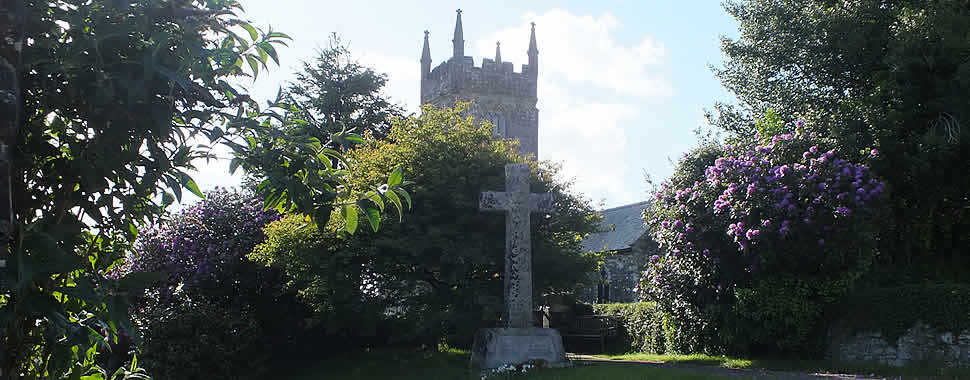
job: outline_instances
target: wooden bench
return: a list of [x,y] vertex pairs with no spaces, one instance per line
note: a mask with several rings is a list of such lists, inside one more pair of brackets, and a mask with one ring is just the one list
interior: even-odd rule
[[565,329],[561,329],[560,333],[564,340],[571,338],[590,340],[598,340],[601,347],[601,352],[606,352],[605,343],[607,338],[615,336],[617,325],[616,320],[610,316],[598,315],[587,315],[585,316],[576,316]]

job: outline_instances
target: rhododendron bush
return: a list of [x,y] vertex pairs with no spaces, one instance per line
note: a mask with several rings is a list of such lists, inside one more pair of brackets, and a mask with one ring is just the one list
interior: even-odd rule
[[680,161],[675,175],[656,192],[654,206],[645,217],[664,254],[651,257],[641,280],[639,291],[672,317],[678,328],[670,338],[680,351],[722,351],[803,350],[813,328],[817,327],[823,306],[851,288],[868,269],[876,253],[876,227],[886,186],[862,163],[845,161],[823,141],[812,136],[784,134],[738,140],[723,146],[707,145],[688,154]]

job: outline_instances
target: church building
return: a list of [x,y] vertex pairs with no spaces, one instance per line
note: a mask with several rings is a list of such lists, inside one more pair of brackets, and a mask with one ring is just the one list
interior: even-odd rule
[[489,121],[494,127],[494,133],[499,137],[516,139],[520,142],[519,153],[538,158],[538,119],[537,98],[538,54],[534,22],[532,26],[528,51],[528,64],[522,64],[520,72],[515,72],[513,62],[503,62],[501,57],[500,42],[496,42],[495,59],[483,58],[480,67],[475,66],[473,58],[465,55],[461,11],[458,9],[453,39],[453,51],[451,57],[433,69],[429,41],[429,32],[425,32],[421,61],[420,104],[432,104],[439,107],[453,107],[456,101],[473,101],[469,113],[478,120]]

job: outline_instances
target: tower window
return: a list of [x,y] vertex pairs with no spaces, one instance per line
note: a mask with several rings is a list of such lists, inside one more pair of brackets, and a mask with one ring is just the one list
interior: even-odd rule
[[498,113],[489,114],[488,120],[493,126],[493,133],[496,137],[503,138],[507,137],[507,122],[504,114]]

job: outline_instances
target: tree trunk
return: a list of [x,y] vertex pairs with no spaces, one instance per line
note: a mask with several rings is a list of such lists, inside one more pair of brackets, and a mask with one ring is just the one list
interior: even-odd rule
[[[19,72],[25,39],[25,29],[26,15],[24,0],[0,0],[0,268],[5,267],[9,254],[10,232],[13,225],[12,188],[11,190],[12,159],[16,144],[15,140],[21,123],[22,103],[22,94],[19,83]],[[13,369],[14,364],[5,350],[6,337],[0,336],[0,377],[14,378],[16,375]]]

